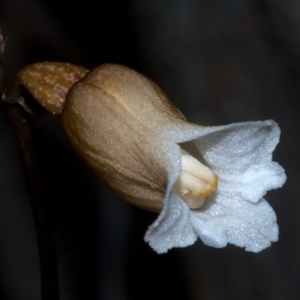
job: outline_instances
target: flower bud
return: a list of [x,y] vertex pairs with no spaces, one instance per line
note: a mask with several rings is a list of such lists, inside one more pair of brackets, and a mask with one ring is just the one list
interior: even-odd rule
[[84,76],[88,70],[82,67],[65,63],[39,62],[28,66],[21,70],[17,75],[19,83],[23,85],[32,95],[45,109],[54,114],[60,114],[62,110],[65,101],[66,95],[72,85]]

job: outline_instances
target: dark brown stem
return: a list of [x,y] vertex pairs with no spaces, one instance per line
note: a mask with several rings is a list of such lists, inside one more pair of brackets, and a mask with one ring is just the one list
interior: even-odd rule
[[3,65],[4,59],[5,41],[5,39],[3,35],[2,34],[1,27],[0,30],[0,89],[1,97],[3,96],[4,86],[4,70]]
[[[18,149],[27,183],[36,229],[40,260],[42,291],[42,300],[59,300],[58,283],[57,260],[52,234],[49,217],[47,211],[47,207],[45,199],[43,186],[37,162],[33,145],[30,125],[28,123],[27,116],[22,107],[18,104],[7,104],[11,124],[15,136]],[[16,89],[9,89],[10,92],[4,93],[3,59],[4,49],[4,40],[0,30],[0,89],[2,99],[10,103],[12,97],[21,96]]]

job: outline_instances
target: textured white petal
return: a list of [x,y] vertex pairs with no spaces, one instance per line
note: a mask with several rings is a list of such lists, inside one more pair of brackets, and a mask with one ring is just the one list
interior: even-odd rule
[[168,149],[172,170],[169,174],[168,186],[164,203],[164,208],[157,220],[149,228],[144,239],[159,253],[163,253],[173,247],[184,247],[194,243],[198,235],[206,245],[220,248],[230,243],[244,248],[248,251],[259,252],[278,239],[278,229],[275,213],[266,201],[262,198],[268,190],[281,187],[286,179],[284,171],[278,164],[272,161],[272,153],[279,140],[280,131],[275,121],[264,121],[262,122],[249,122],[216,127],[205,127],[195,126],[183,131],[170,139],[179,142],[193,141],[205,162],[219,176],[219,184],[217,192],[207,198],[205,204],[197,210],[190,210],[184,202],[177,195],[172,192],[172,187],[179,173],[178,152],[172,146]]
[[225,233],[225,231],[221,230],[217,227],[211,226],[210,222],[207,222],[207,220],[204,220],[200,217],[199,217],[197,213],[193,212],[191,212],[191,222],[199,237],[203,242],[205,244],[212,247],[218,248],[225,247],[227,244],[227,237]]
[[[211,231],[217,231],[225,238],[227,242],[237,246],[246,248],[247,251],[258,252],[269,246],[273,242],[278,240],[278,227],[276,221],[276,216],[273,210],[266,201],[262,199],[256,203],[245,201],[239,197],[229,198],[223,195],[218,194],[208,198],[205,206],[200,209],[192,212],[194,224],[198,222],[200,228],[204,222],[207,227],[211,227]],[[205,239],[199,234],[204,243],[211,246],[213,241],[217,239],[214,233],[209,237],[205,237]]]
[[209,166],[216,172],[219,177],[219,190],[225,193],[235,190],[234,191],[246,200],[256,202],[264,196],[268,190],[278,188],[284,184],[286,177],[283,168],[276,163],[272,162],[272,154],[279,140],[280,132],[277,124],[273,121],[264,121],[260,122],[250,122],[234,124],[225,126],[215,127],[211,133],[201,137],[194,141]]
[[145,237],[145,241],[149,243],[154,250],[158,253],[163,253],[167,252],[170,248],[177,247],[185,247],[190,245],[194,243],[197,239],[197,235],[190,221],[190,217],[191,211],[183,201],[175,194],[172,191],[169,198],[165,200],[165,206],[163,210],[157,220],[151,225],[146,233]]

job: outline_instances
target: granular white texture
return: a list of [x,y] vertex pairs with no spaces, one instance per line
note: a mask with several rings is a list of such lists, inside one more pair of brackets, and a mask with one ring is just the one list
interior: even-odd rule
[[248,251],[259,252],[278,240],[278,227],[276,221],[276,216],[273,210],[263,197],[269,190],[281,187],[286,179],[284,169],[272,160],[272,153],[279,141],[280,131],[278,125],[273,120],[268,121],[240,123],[216,127],[195,127],[191,130],[184,131],[171,139],[180,142],[192,142],[198,151],[199,157],[219,177],[219,183],[217,191],[206,198],[204,205],[197,209],[190,209],[174,191],[173,186],[180,173],[179,152],[175,143],[173,153],[170,153],[170,162],[173,166],[168,178],[169,178],[163,209],[156,221],[150,226],[145,236],[145,240],[149,243],[156,252],[161,253],[167,252],[171,247],[183,247],[193,244],[199,236],[205,245],[221,248],[230,243],[244,248]]

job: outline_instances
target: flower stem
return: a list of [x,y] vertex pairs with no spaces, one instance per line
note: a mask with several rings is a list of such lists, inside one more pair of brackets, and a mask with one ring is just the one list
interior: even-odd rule
[[32,208],[36,231],[39,251],[41,276],[41,280],[42,300],[59,300],[58,282],[57,259],[51,229],[50,220],[47,211],[47,207],[41,178],[32,141],[31,129],[27,120],[27,116],[23,108],[17,103],[11,104],[9,100],[16,100],[11,98],[12,93],[15,96],[20,92],[10,88],[11,92],[5,93],[3,65],[4,56],[5,40],[0,29],[0,87],[1,97],[7,104],[10,122],[14,133],[27,184],[30,199]]

